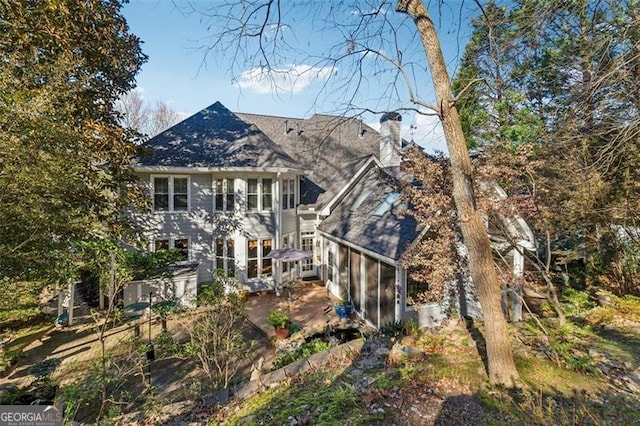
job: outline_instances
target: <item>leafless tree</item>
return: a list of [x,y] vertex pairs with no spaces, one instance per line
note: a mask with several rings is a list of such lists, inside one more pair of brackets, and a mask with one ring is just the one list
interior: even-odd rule
[[[248,1],[227,1],[223,5],[202,9],[195,3],[187,3],[186,9],[207,17],[213,35],[210,43],[205,48],[205,58],[214,58],[227,66],[240,87],[243,78],[258,79],[276,89],[303,84],[308,79],[322,83],[315,100],[324,108],[343,113],[360,114],[365,112],[408,111],[437,116],[442,123],[450,156],[454,198],[464,242],[468,249],[469,267],[483,310],[487,348],[489,377],[492,383],[513,386],[518,375],[514,362],[505,319],[500,307],[500,287],[487,232],[475,200],[472,168],[448,73],[433,19],[421,0],[398,0],[394,6],[389,0],[342,2],[307,1],[287,2],[276,0]],[[305,48],[287,42],[292,30],[288,19],[307,19],[310,23],[308,30],[313,36]],[[383,89],[381,96],[375,99],[366,99],[363,88],[374,85]],[[333,46],[312,52],[313,39],[334,40]],[[435,91],[435,102],[425,101],[431,94],[425,83],[430,77]],[[446,2],[438,2],[439,6],[447,7]]]
[[180,121],[180,115],[175,111],[170,108],[169,104],[163,101],[156,101],[149,111],[148,118],[146,125],[147,134],[151,137],[158,134]]
[[128,92],[116,102],[116,108],[121,114],[122,125],[149,137],[152,137],[177,123],[180,119],[180,114],[173,110],[166,101],[157,100],[151,105],[145,100],[140,90],[135,89]]

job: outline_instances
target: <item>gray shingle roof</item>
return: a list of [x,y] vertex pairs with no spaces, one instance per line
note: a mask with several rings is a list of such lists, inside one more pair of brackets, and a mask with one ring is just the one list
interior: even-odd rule
[[[403,214],[406,210],[406,205],[399,199],[385,212],[381,215],[375,215],[376,211],[385,200],[388,194],[399,191],[396,179],[385,169],[373,165],[354,186],[352,190],[334,207],[330,215],[320,224],[319,229],[323,232],[392,259],[399,260],[404,251],[420,234],[424,228],[415,218],[407,214]],[[352,209],[357,198],[367,191],[371,192],[356,209]]]
[[193,167],[213,167],[217,168],[238,167],[283,168],[300,169],[300,165],[258,128],[243,120],[217,102],[145,142],[142,146],[153,155],[138,158],[137,166]]
[[242,113],[236,113],[240,118],[255,125],[292,157],[298,161],[305,172],[305,177],[302,182],[301,193],[301,204],[312,205],[317,209],[324,207],[353,176],[359,165],[364,163],[364,158],[373,154],[379,158],[379,133],[357,119],[316,114],[308,119],[281,117]]

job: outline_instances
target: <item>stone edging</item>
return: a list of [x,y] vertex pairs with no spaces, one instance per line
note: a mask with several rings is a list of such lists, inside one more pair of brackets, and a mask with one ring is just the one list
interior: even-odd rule
[[275,371],[265,374],[258,379],[249,382],[242,385],[234,391],[234,396],[242,400],[250,398],[264,389],[276,387],[289,377],[306,372],[311,369],[317,369],[325,365],[333,359],[359,355],[365,342],[365,338],[359,338],[334,347],[324,351],[316,353],[305,359],[296,361]]

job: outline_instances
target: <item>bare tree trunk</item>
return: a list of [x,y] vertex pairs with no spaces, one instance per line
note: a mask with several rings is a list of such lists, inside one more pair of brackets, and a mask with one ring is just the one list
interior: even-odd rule
[[500,287],[488,237],[480,212],[476,207],[472,181],[472,168],[459,116],[454,103],[448,74],[435,29],[422,0],[397,0],[396,11],[407,14],[413,19],[419,32],[430,67],[441,119],[450,156],[453,185],[453,195],[459,217],[464,242],[468,250],[469,266],[471,274],[482,308],[485,327],[484,336],[486,341],[488,373],[491,383],[513,387],[518,376],[514,361],[506,321],[501,310],[500,295]]

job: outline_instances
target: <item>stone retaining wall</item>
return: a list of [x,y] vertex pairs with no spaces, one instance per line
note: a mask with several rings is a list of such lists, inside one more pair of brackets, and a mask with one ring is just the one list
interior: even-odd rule
[[259,392],[265,389],[279,386],[286,379],[295,375],[304,373],[310,370],[322,368],[332,360],[345,358],[352,359],[360,354],[366,339],[360,338],[334,347],[324,351],[313,354],[308,358],[296,361],[275,371],[262,375],[259,379],[251,381],[242,385],[234,391],[234,395],[242,400],[247,399]]

